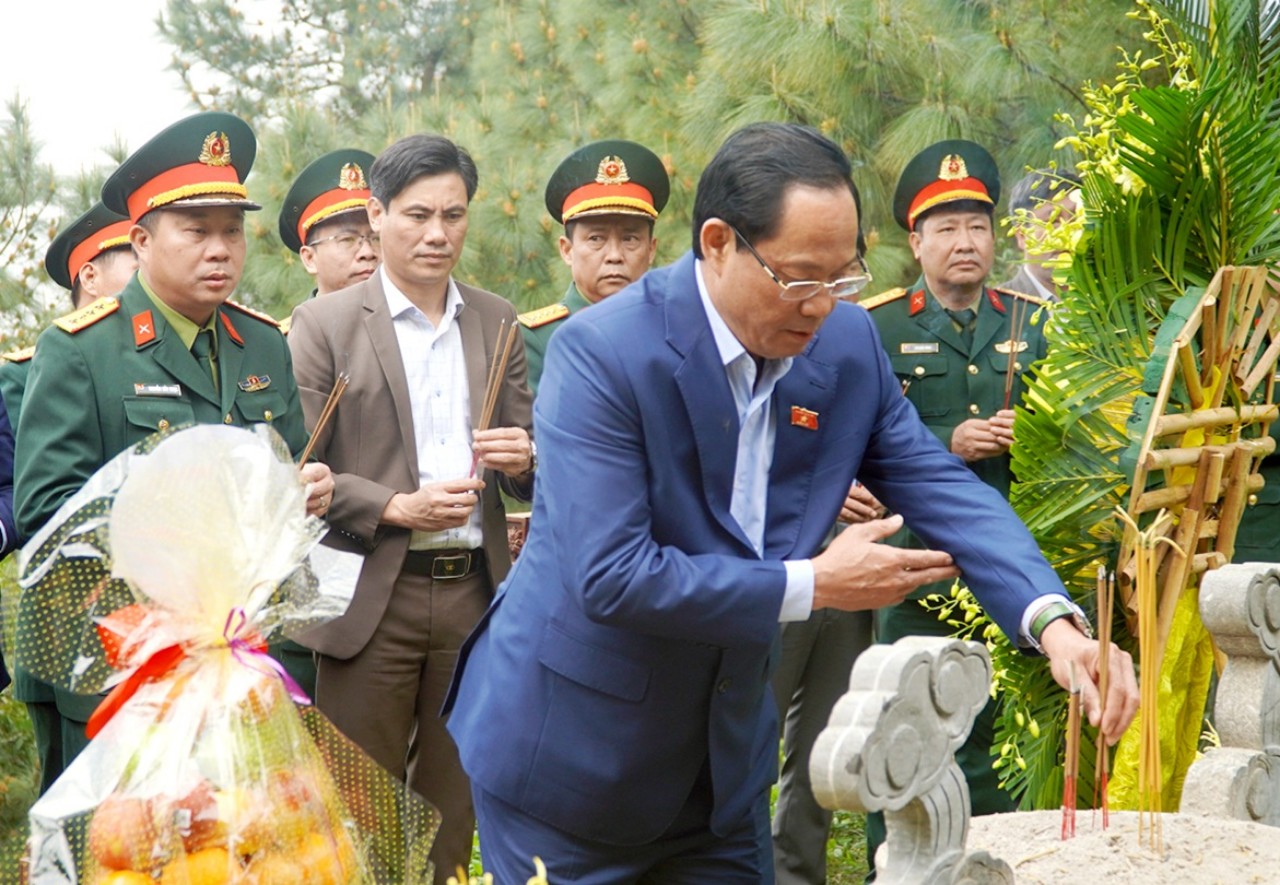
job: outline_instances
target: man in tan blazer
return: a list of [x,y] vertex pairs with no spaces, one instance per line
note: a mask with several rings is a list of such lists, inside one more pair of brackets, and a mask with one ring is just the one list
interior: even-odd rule
[[488,429],[480,429],[488,374],[517,316],[501,297],[454,281],[451,274],[465,242],[468,206],[478,184],[476,169],[467,153],[443,137],[416,134],[389,146],[370,168],[369,222],[383,244],[383,267],[366,281],[296,308],[289,342],[308,427],[313,428],[339,373],[349,371],[349,386],[318,440],[316,455],[331,465],[336,483],[329,518],[337,544],[367,553],[347,614],[310,632],[303,641],[319,652],[316,705],[377,761],[438,807],[444,820],[432,854],[438,883],[469,860],[474,822],[469,786],[439,714],[460,647],[510,567],[500,489],[525,501],[531,496],[535,458],[530,432],[532,417],[523,344],[516,334]]

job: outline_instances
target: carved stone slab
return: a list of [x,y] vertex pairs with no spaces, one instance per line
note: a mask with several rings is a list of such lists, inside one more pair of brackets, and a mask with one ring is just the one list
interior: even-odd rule
[[858,658],[851,673],[849,692],[835,705],[828,724],[811,751],[810,771],[815,797],[825,808],[884,812],[887,835],[876,862],[878,883],[1013,883],[1009,865],[984,853],[965,855],[970,798],[964,777],[953,759],[988,697],[992,672],[986,648],[978,643],[935,637],[906,637],[892,645],[873,645]]
[[1214,709],[1214,721],[1222,746],[1208,750],[1188,771],[1180,810],[1280,826],[1280,566],[1262,563],[1225,565],[1204,575],[1200,592],[1201,616],[1220,650],[1229,658],[1218,685]]

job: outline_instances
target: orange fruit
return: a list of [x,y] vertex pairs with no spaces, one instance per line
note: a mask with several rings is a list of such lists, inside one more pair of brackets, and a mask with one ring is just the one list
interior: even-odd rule
[[156,880],[147,874],[131,870],[117,870],[109,873],[104,877],[97,880],[100,885],[157,885]]
[[263,854],[257,856],[250,862],[247,872],[246,881],[255,885],[312,885],[302,867],[296,862],[288,857],[278,854]]
[[159,885],[230,885],[240,880],[240,871],[239,866],[224,848],[209,848],[194,852],[171,862],[164,867]]

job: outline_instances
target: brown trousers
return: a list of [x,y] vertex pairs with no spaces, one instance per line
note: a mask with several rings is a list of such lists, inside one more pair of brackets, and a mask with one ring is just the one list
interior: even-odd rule
[[459,648],[488,605],[493,590],[484,567],[464,577],[448,581],[402,572],[396,580],[385,614],[365,648],[347,661],[319,655],[316,701],[318,708],[345,734],[395,777],[403,780],[438,809],[443,819],[432,853],[436,885],[443,885],[457,867],[468,868],[475,824],[469,781],[462,769],[455,746],[439,714],[457,660]]

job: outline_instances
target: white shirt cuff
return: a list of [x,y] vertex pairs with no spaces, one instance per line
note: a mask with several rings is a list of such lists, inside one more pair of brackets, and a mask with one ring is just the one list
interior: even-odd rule
[[1018,639],[1018,644],[1023,647],[1035,647],[1035,643],[1031,641],[1030,627],[1033,617],[1046,605],[1053,602],[1062,601],[1074,605],[1071,599],[1060,593],[1053,593],[1040,596],[1034,599],[1024,610],[1021,620]]
[[812,614],[814,586],[814,571],[811,559],[810,560],[784,561],[787,574],[787,578],[783,601],[778,619],[780,623],[794,622],[807,620]]

